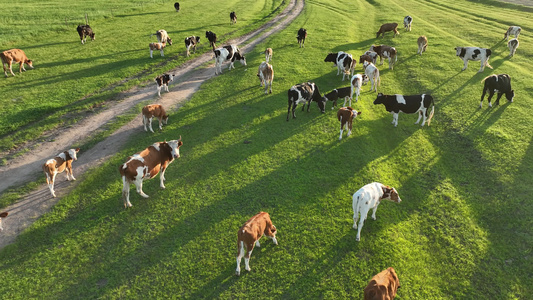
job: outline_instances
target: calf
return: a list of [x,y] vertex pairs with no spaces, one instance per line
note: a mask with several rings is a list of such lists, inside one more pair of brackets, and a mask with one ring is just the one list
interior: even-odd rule
[[238,248],[236,261],[237,261],[236,275],[240,276],[240,265],[242,257],[244,256],[245,264],[245,268],[247,271],[251,271],[249,264],[250,257],[255,246],[260,247],[259,239],[263,236],[266,236],[271,239],[275,245],[279,245],[276,238],[277,228],[273,225],[268,213],[264,212],[260,212],[248,220],[238,231],[238,242],[237,244]]
[[161,97],[160,92],[162,87],[164,87],[165,91],[169,92],[168,86],[170,81],[173,81],[174,75],[172,74],[164,74],[155,78],[155,80],[157,84],[158,96]]
[[[381,104],[385,105],[387,111],[393,113],[393,119],[392,123],[396,127],[398,123],[398,116],[399,112],[410,114],[419,113],[419,117],[415,123],[417,125],[423,116],[423,120],[421,126],[424,126],[426,119],[429,126],[434,113],[434,102],[432,96],[424,94],[420,95],[405,96],[397,94],[395,95],[384,95],[380,92],[374,102],[374,105]],[[431,111],[428,115],[429,108],[432,107]]]
[[122,193],[125,207],[133,207],[129,200],[130,184],[134,183],[137,191],[142,197],[146,198],[150,197],[142,191],[142,186],[143,180],[154,178],[160,171],[160,188],[165,189],[164,183],[165,179],[164,174],[169,164],[176,158],[180,158],[179,149],[182,145],[181,137],[177,140],[173,140],[166,142],[159,142],[155,143],[139,153],[130,156],[126,162],[118,168],[122,178],[123,186]]
[[378,55],[379,56],[376,52],[372,51],[368,50],[370,51],[366,51],[361,57],[360,55],[360,59],[359,63],[363,64],[365,60],[366,61],[373,63],[375,66]]
[[297,38],[300,48],[304,47],[305,40],[307,36],[307,30],[303,28],[300,28],[297,34]]
[[396,23],[388,23],[381,25],[381,26],[377,33],[376,38],[378,38],[380,34],[384,37],[384,33],[389,31],[393,31],[394,33],[393,37],[400,34],[397,30],[398,24]]
[[42,167],[43,170],[46,176],[46,180],[50,191],[53,197],[57,197],[56,196],[54,189],[55,178],[58,173],[61,173],[66,170],[66,180],[76,180],[73,174],[72,165],[72,161],[77,160],[77,154],[80,149],[78,148],[75,149],[70,149],[59,154],[55,158],[47,160],[45,164]]
[[[354,91],[356,95],[356,101],[357,103],[358,99],[362,85],[368,82],[369,81],[369,77],[365,74],[361,75],[362,74],[356,74],[351,78],[351,82],[350,103],[350,107],[351,105],[351,100],[353,97]],[[346,105],[346,101],[345,100],[344,106]]]
[[464,66],[462,70],[464,70],[467,68],[469,60],[480,61],[480,69],[478,73],[483,71],[486,66],[492,69],[492,66],[489,65],[488,61],[490,57],[491,53],[490,49],[475,47],[456,47],[456,56],[459,56],[464,62]]
[[345,75],[349,75],[352,76],[356,63],[356,61],[351,57],[353,56],[349,54],[341,51],[337,53],[329,53],[326,57],[324,61],[325,62],[333,62],[335,66],[336,65],[338,70],[337,75],[339,75],[341,71],[343,74],[343,79],[344,81]]
[[311,82],[307,82],[292,86],[288,91],[288,108],[287,121],[289,121],[289,116],[292,108],[292,117],[296,119],[295,112],[296,106],[301,103],[303,103],[302,112],[305,107],[305,103],[307,103],[307,111],[309,112],[310,105],[311,101],[317,102],[318,106],[322,113],[326,112],[325,111],[325,105],[327,98],[321,96],[318,88],[315,83]]
[[265,55],[265,61],[268,63],[271,59],[272,61],[273,52],[272,48],[267,48],[264,53]]
[[194,49],[193,50],[193,53],[195,53],[196,47],[200,40],[200,37],[198,36],[192,36],[185,38],[184,42],[185,42],[187,58],[188,57],[190,56],[190,48]]
[[230,14],[230,25],[236,24],[237,20],[237,17],[235,12],[233,10]]
[[206,31],[206,35],[205,36],[208,40],[210,43],[210,45],[214,51],[216,47],[216,44],[217,38],[216,34],[211,31]]
[[33,64],[32,60],[29,60],[23,50],[19,49],[12,49],[4,51],[0,54],[0,59],[1,59],[5,75],[5,77],[8,77],[6,65],[7,64],[9,70],[12,75],[15,76],[12,70],[12,62],[19,63],[19,73],[22,73],[22,71],[26,71],[24,64],[33,69]]
[[3,231],[2,223],[2,219],[8,216],[8,212],[4,212],[0,213],[0,231]]
[[371,82],[371,90],[369,91],[375,90],[377,93],[377,86],[380,85],[380,76],[379,69],[372,63],[365,61],[363,65],[365,72],[365,74],[370,82]]
[[395,271],[391,266],[381,272],[372,277],[372,278],[364,290],[364,300],[368,300],[383,299],[391,300],[396,297],[397,289],[400,288],[400,285],[398,277]]
[[335,89],[328,93],[324,95],[325,99],[333,102],[332,109],[336,108],[338,98],[339,99],[344,98],[344,107],[346,104],[346,102],[349,98],[350,102],[350,106],[351,104],[351,95],[352,88],[350,87],[342,87],[344,88]]
[[512,35],[514,35],[517,39],[521,31],[521,28],[518,26],[510,26],[506,32],[504,36],[504,40],[505,39],[509,40],[509,37]]
[[229,70],[233,69],[235,60],[239,60],[242,65],[246,66],[246,61],[245,56],[241,55],[239,48],[235,45],[226,46],[214,50],[215,58],[215,74],[222,74],[222,63],[225,61],[230,61]]
[[411,31],[411,27],[413,18],[411,16],[408,16],[404,17],[404,22],[403,20],[404,27],[406,31]]
[[[266,62],[262,62],[259,67],[258,70],[257,76],[259,77],[261,84],[262,87],[264,83],[265,89],[265,94],[272,93],[272,85],[274,74],[273,68],[271,64],[269,64]],[[269,88],[270,86],[270,92],[269,90],[268,92]]]
[[178,12],[180,11],[180,4],[177,2],[174,3],[174,7],[177,13]]
[[77,27],[77,31],[81,40],[82,45],[83,44],[86,42],[87,37],[90,37],[94,42],[95,38],[95,35],[92,29],[89,25],[78,25]]
[[147,125],[148,123],[148,127],[152,133],[154,132],[152,128],[152,121],[153,117],[154,117],[158,118],[159,122],[159,129],[162,130],[162,126],[163,122],[166,125],[168,121],[168,115],[167,115],[165,110],[162,105],[158,104],[153,104],[151,105],[146,105],[142,110],[142,116],[143,120],[144,130],[147,131]]
[[[158,43],[167,43],[169,46],[172,45],[172,41],[167,32],[165,32],[167,31],[162,29],[160,30],[159,30],[155,33],[158,41]],[[151,36],[153,35],[152,33]]]
[[151,43],[149,44],[150,54],[150,58],[153,58],[153,51],[155,50],[159,50],[162,57],[164,57],[164,51],[163,49],[165,48],[166,44],[165,42],[160,42],[162,43],[157,42],[159,43]]
[[347,137],[351,136],[353,118],[354,120],[359,114],[360,116],[361,112],[358,112],[350,107],[343,107],[339,109],[337,113],[337,117],[340,122],[340,131],[339,140],[343,139],[342,138],[343,129],[347,129],[348,130]]
[[377,53],[377,54],[380,58],[380,65],[383,65],[383,58],[387,58],[389,63],[389,69],[393,70],[393,66],[397,59],[397,50],[393,47],[385,45],[383,45],[377,46],[373,45],[370,47],[370,51],[373,51]]
[[[368,213],[370,209],[373,209],[372,219],[377,220],[375,215],[378,206],[382,200],[386,199],[398,203],[402,202],[396,189],[377,182],[373,182],[362,187],[357,192],[353,194],[353,207],[354,213],[353,217],[354,223],[353,228],[358,230],[356,238],[356,241],[360,241],[360,233]],[[359,228],[357,222],[359,215],[360,212]]]
[[514,91],[511,86],[511,77],[507,74],[501,74],[497,75],[493,74],[484,78],[482,81],[484,85],[480,105],[481,109],[484,97],[487,91],[489,94],[488,99],[489,107],[492,107],[491,100],[493,96],[496,91],[498,93],[497,98],[494,105],[499,105],[499,101],[504,93],[509,102],[513,102],[514,95]]
[[417,41],[418,47],[417,54],[423,55],[421,54],[427,50],[428,42],[427,37],[425,36],[420,36]]
[[515,52],[519,45],[519,42],[517,38],[514,38],[508,41],[508,47],[510,51],[510,57],[514,56]]

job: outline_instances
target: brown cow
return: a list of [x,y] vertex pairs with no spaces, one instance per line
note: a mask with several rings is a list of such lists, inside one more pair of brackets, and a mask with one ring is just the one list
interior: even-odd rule
[[399,280],[397,275],[395,271],[391,266],[376,275],[372,278],[364,290],[364,300],[393,300],[396,296],[397,290],[400,286]]
[[59,154],[55,158],[47,160],[45,164],[42,167],[45,173],[48,186],[53,197],[57,197],[54,190],[54,184],[56,175],[66,170],[66,180],[76,180],[73,175],[72,165],[72,161],[77,160],[77,153],[81,149],[77,148],[75,149],[70,149]]
[[29,60],[23,50],[19,49],[10,49],[0,53],[0,58],[1,58],[4,71],[6,77],[8,77],[7,70],[5,64],[7,64],[10,72],[14,77],[15,75],[12,70],[12,65],[13,61],[16,63],[20,63],[19,68],[19,72],[26,71],[23,64],[27,64],[32,70],[34,68],[32,64],[32,60]]
[[133,155],[128,158],[127,162],[119,167],[119,171],[122,177],[123,187],[122,195],[123,195],[125,207],[133,207],[129,200],[130,183],[134,183],[137,191],[142,197],[146,198],[150,197],[142,191],[142,186],[143,180],[153,178],[160,172],[160,188],[165,189],[164,183],[165,179],[164,174],[167,167],[174,159],[180,157],[179,149],[182,145],[181,137],[177,140],[173,140],[166,142],[159,142],[155,143],[139,153]]
[[388,23],[381,25],[381,26],[378,32],[377,33],[376,38],[378,38],[380,34],[384,37],[384,33],[389,31],[393,31],[394,33],[393,37],[400,34],[397,30],[398,24],[396,23]]
[[421,54],[427,50],[428,43],[428,41],[427,37],[422,35],[422,36],[419,37],[417,41],[418,47],[417,54],[423,55]]
[[[259,67],[258,70],[257,76],[259,77],[261,84],[262,87],[264,83],[265,89],[265,94],[272,93],[272,85],[274,74],[273,68],[271,64],[269,64],[266,62],[262,62]],[[270,87],[270,92],[269,89],[269,85]]]
[[3,218],[7,217],[8,213],[9,212],[4,212],[0,213],[0,231],[3,231],[2,222],[2,218]]
[[249,260],[252,252],[255,246],[260,247],[259,239],[264,235],[272,239],[274,244],[278,245],[275,235],[277,234],[276,228],[273,224],[268,213],[264,212],[260,212],[248,220],[238,231],[238,243],[237,262],[236,275],[240,276],[240,263],[243,256],[245,260],[245,268],[248,272],[251,270],[249,266]]
[[158,104],[153,104],[151,105],[146,105],[142,110],[142,114],[143,120],[144,130],[147,131],[147,126],[146,126],[148,123],[148,127],[152,133],[154,132],[152,128],[152,121],[153,117],[154,117],[158,118],[159,122],[159,129],[162,130],[162,123],[167,124],[168,119],[168,115],[167,115],[165,110],[162,105]]
[[351,136],[353,118],[354,119],[359,115],[362,113],[357,111],[350,107],[343,107],[338,110],[337,117],[340,122],[341,126],[340,127],[340,133],[339,140],[343,139],[342,138],[343,129],[348,129],[348,133],[347,136]]
[[149,45],[150,53],[150,57],[153,58],[153,51],[155,50],[159,50],[162,57],[164,56],[164,52],[163,49],[165,48],[166,44],[166,42],[160,42],[156,43],[150,43]]

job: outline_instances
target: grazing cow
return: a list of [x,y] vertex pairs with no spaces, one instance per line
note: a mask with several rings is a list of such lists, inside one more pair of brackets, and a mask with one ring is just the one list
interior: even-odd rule
[[[269,64],[266,62],[262,62],[259,67],[257,76],[259,77],[261,84],[262,87],[264,83],[265,89],[265,94],[272,93],[272,85],[274,74],[273,68],[271,64]],[[270,92],[269,90],[268,92],[269,88],[270,86]]]
[[83,45],[86,41],[87,37],[91,37],[91,40],[95,41],[95,35],[92,29],[89,25],[78,25],[77,27],[77,31],[81,40],[81,42]]
[[380,58],[380,65],[383,65],[383,59],[387,57],[389,64],[389,69],[393,70],[393,66],[397,59],[397,50],[393,47],[385,45],[383,45],[377,46],[373,45],[370,47],[370,51],[373,51],[377,53],[377,54]]
[[305,107],[305,103],[307,103],[307,111],[309,112],[310,105],[311,101],[317,102],[318,106],[322,113],[326,112],[325,111],[325,106],[327,98],[321,96],[318,88],[315,83],[311,82],[307,82],[292,86],[288,91],[288,108],[287,121],[289,121],[289,116],[292,108],[292,117],[296,119],[295,112],[296,106],[301,103],[303,103],[302,112]]
[[175,74],[162,74],[164,75],[157,76],[155,79],[155,80],[157,84],[158,96],[161,97],[160,93],[162,86],[165,90],[165,91],[169,92],[168,86],[170,81],[173,81],[174,75]]
[[340,131],[339,140],[343,139],[342,138],[343,129],[347,129],[348,130],[347,137],[351,136],[353,118],[354,119],[359,115],[362,113],[357,111],[350,107],[343,107],[339,109],[337,113],[337,117],[340,122]]
[[361,57],[360,55],[360,59],[359,63],[363,64],[365,60],[366,61],[373,63],[375,66],[377,59],[378,55],[379,56],[376,52],[372,51],[368,50],[370,51],[366,51]]
[[251,271],[249,264],[250,257],[255,246],[260,247],[259,239],[264,235],[273,240],[274,245],[278,245],[276,237],[277,229],[273,224],[268,213],[264,212],[260,212],[248,220],[238,231],[238,242],[237,244],[238,248],[236,261],[237,261],[236,275],[240,276],[240,265],[242,257],[244,257],[245,263],[245,268],[247,271]]
[[205,37],[208,39],[213,50],[215,50],[216,46],[217,37],[216,34],[211,31],[206,31],[206,33]]
[[70,149],[59,154],[55,158],[47,160],[45,164],[42,167],[43,170],[46,176],[46,180],[51,193],[53,197],[57,197],[56,196],[54,189],[55,178],[58,173],[61,173],[66,170],[66,180],[76,180],[73,174],[72,165],[72,161],[77,160],[77,154],[80,149],[78,148],[75,149]]
[[521,31],[521,28],[518,26],[510,26],[506,32],[504,36],[504,40],[505,39],[509,40],[509,37],[512,35],[514,35],[517,39]]
[[[22,71],[26,71],[24,64],[33,69],[33,64],[32,60],[29,60],[23,50],[19,49],[10,49],[0,53],[0,59],[1,59],[5,75],[5,77],[8,77],[7,68],[14,77],[15,75],[12,70],[12,62],[19,63],[19,73],[22,73]],[[8,68],[5,67],[7,63]]]
[[[353,228],[358,230],[356,238],[356,241],[360,241],[360,233],[368,213],[370,209],[373,209],[372,219],[376,220],[376,215],[377,208],[381,201],[382,200],[387,199],[400,204],[401,200],[396,189],[377,182],[373,182],[362,187],[357,192],[353,194],[353,207],[354,213],[353,217],[354,223]],[[361,216],[359,222],[359,227],[357,223],[359,212]]]
[[493,67],[489,65],[488,61],[490,57],[491,53],[490,49],[475,47],[456,47],[456,56],[459,56],[464,62],[464,66],[462,70],[464,70],[467,68],[469,60],[480,61],[480,69],[478,73],[483,71],[486,66],[493,70]]
[[154,117],[158,118],[159,122],[159,129],[162,130],[162,126],[163,122],[166,125],[168,121],[168,115],[167,115],[165,110],[162,105],[158,104],[154,104],[150,105],[146,105],[142,110],[142,114],[143,120],[144,130],[147,131],[147,123],[149,128],[152,133],[154,132],[152,128],[152,121],[153,117]]
[[[357,103],[358,99],[362,85],[368,82],[369,81],[369,77],[365,74],[355,74],[351,79],[351,85],[350,100],[350,104],[349,104],[351,107],[351,100],[353,97],[354,91],[356,95],[356,101]],[[345,100],[344,106],[346,105],[346,101]]]
[[175,159],[180,157],[179,149],[182,145],[181,137],[177,140],[173,140],[166,142],[159,142],[155,143],[144,150],[129,157],[127,161],[118,168],[122,178],[123,186],[122,193],[125,207],[133,207],[129,200],[130,186],[131,182],[135,184],[137,192],[144,198],[150,197],[142,191],[142,186],[143,180],[153,178],[160,172],[160,188],[165,189],[164,183],[165,179],[164,174],[169,164]]
[[376,300],[380,299],[387,300],[391,300],[396,297],[397,289],[400,288],[400,283],[397,275],[393,267],[389,267],[381,272],[372,277],[372,278],[364,290],[364,300]]
[[403,20],[404,27],[406,31],[411,31],[411,27],[413,18],[411,16],[408,16],[404,17],[404,22]]
[[272,48],[267,48],[264,53],[265,55],[265,61],[268,63],[271,59],[272,61],[273,52]]
[[349,75],[352,76],[353,74],[354,69],[356,65],[356,60],[353,59],[352,55],[341,51],[337,53],[329,53],[326,57],[324,61],[325,62],[333,62],[335,66],[336,65],[338,70],[337,75],[339,75],[341,71],[343,74],[343,79],[344,81],[345,75]]
[[193,50],[193,53],[195,53],[196,47],[200,40],[200,37],[198,36],[191,36],[184,39],[186,40],[184,40],[186,47],[186,53],[188,58],[190,55],[190,48],[194,49]]
[[230,61],[229,70],[233,69],[235,60],[239,60],[242,65],[246,66],[246,61],[245,56],[241,55],[240,50],[236,45],[225,46],[214,50],[215,56],[215,74],[222,74],[222,63],[225,61]]
[[237,20],[237,17],[235,12],[233,10],[230,14],[230,25],[236,24]]
[[[393,113],[393,119],[392,123],[396,127],[398,124],[398,118],[399,112],[410,114],[419,113],[419,117],[415,123],[417,125],[423,116],[423,120],[421,126],[424,126],[426,119],[429,126],[434,113],[434,102],[432,96],[427,94],[407,96],[397,94],[395,95],[384,95],[380,92],[374,102],[374,105],[381,104],[385,105],[387,111]],[[432,107],[431,112],[428,113],[430,106]]]
[[484,78],[482,81],[484,85],[480,105],[481,109],[484,97],[487,91],[489,94],[488,99],[489,107],[492,107],[491,100],[493,96],[496,92],[498,93],[497,98],[494,105],[499,105],[499,101],[504,93],[509,102],[513,102],[514,95],[514,91],[511,86],[511,77],[507,74],[501,74],[497,75],[493,74]]
[[166,43],[164,42],[159,43],[159,42],[157,43],[151,43],[149,44],[150,54],[150,58],[153,58],[153,51],[155,50],[159,50],[162,57],[164,57],[164,50],[162,50],[166,47]]
[[178,12],[180,11],[180,4],[177,2],[174,3],[174,7],[177,13]]
[[427,37],[425,36],[420,36],[417,41],[418,47],[417,54],[423,55],[421,54],[427,50],[428,42]]
[[[172,41],[168,34],[165,30],[161,29],[162,30],[159,30],[155,33],[158,41],[158,43],[167,43],[169,46],[172,45]],[[151,34],[151,36],[153,35],[155,34]]]
[[300,48],[304,47],[305,40],[307,36],[307,30],[303,28],[300,28],[297,34],[297,38]]
[[393,37],[400,34],[397,30],[398,24],[396,23],[388,23],[381,25],[381,26],[377,33],[376,38],[378,38],[380,34],[384,37],[385,32],[391,31],[395,32],[394,33]]
[[3,231],[2,223],[2,219],[8,216],[8,212],[4,212],[0,213],[0,231]]
[[514,56],[515,52],[519,45],[519,40],[516,38],[514,38],[508,41],[508,47],[510,51],[510,57]]
[[372,63],[366,61],[363,63],[364,71],[365,69],[365,74],[370,82],[371,82],[371,90],[369,91],[375,90],[377,93],[377,86],[380,85],[380,76],[379,69]]
[[344,107],[346,104],[346,102],[349,98],[350,102],[350,106],[351,104],[351,95],[352,88],[350,87],[342,87],[344,88],[335,89],[328,93],[324,95],[324,98],[327,98],[325,99],[333,102],[332,109],[336,108],[338,98],[339,99],[344,98]]

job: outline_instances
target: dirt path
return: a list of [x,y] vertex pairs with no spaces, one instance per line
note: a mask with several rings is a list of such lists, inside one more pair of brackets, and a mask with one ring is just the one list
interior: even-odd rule
[[[30,152],[10,161],[4,166],[0,167],[0,194],[12,186],[27,183],[42,176],[41,166],[44,161],[67,149],[72,145],[86,139],[90,134],[116,117],[124,113],[140,102],[153,99],[156,92],[155,85],[150,85],[144,88],[134,88],[128,92],[124,100],[110,105],[106,110],[88,118],[67,129],[63,129],[54,141],[44,143]],[[0,232],[0,248],[14,242],[17,236],[37,219],[45,213],[75,186],[72,182],[64,181],[65,175],[61,174],[56,177],[55,191],[58,197],[52,198],[46,184],[30,193],[20,201],[4,209],[10,214],[3,222],[4,231]],[[175,110],[181,106],[196,92],[204,81],[214,76],[214,64],[204,68],[198,68],[213,59],[213,53],[206,53],[171,71],[175,75],[174,82],[170,87],[170,93],[162,92],[162,97],[157,102],[165,106],[171,111]],[[119,129],[106,139],[93,147],[81,152],[78,159],[74,165],[74,174],[79,179],[83,179],[82,175],[91,168],[96,167],[120,150],[120,146],[124,144],[133,134],[144,132],[140,115],[129,123]],[[281,13],[260,28],[241,37],[228,41],[227,44],[235,44],[240,45],[249,42],[246,46],[240,47],[241,51],[248,52],[269,36],[281,30],[291,23],[302,11],[304,6],[303,0],[291,0],[287,8]]]

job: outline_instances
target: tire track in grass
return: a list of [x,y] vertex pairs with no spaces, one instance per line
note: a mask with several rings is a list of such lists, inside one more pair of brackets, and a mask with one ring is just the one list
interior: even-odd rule
[[[9,187],[36,180],[40,175],[41,166],[44,161],[69,148],[72,144],[80,142],[90,136],[91,133],[113,120],[117,116],[128,112],[136,105],[147,101],[154,100],[155,91],[154,84],[144,88],[136,88],[132,90],[124,101],[110,105],[105,111],[90,117],[63,131],[54,142],[46,143],[43,149],[33,151],[10,161],[8,165],[0,167],[0,192],[4,192]],[[47,185],[42,185],[36,190],[31,192],[20,201],[2,210],[9,211],[11,215],[3,221],[4,230],[1,234],[0,248],[12,243],[21,232],[28,227],[38,218],[49,210],[65,195],[77,185],[65,183],[62,173],[56,179],[55,190],[59,198],[52,198],[48,189]],[[200,87],[207,80],[215,76],[211,62],[213,58],[213,53],[206,53],[168,72],[176,75],[169,93],[163,93],[161,98],[156,100],[170,111],[174,111],[183,105]],[[144,134],[140,115],[117,130],[104,140],[89,149],[83,149],[78,155],[78,160],[74,164],[74,172],[79,179],[83,180],[83,174],[92,168],[97,167],[117,153],[122,145],[136,134]],[[229,41],[225,44],[247,44],[241,47],[241,51],[248,52],[271,35],[280,31],[289,25],[304,9],[304,0],[291,0],[287,8],[271,20],[259,28],[242,36]],[[208,63],[208,67],[201,67]]]

